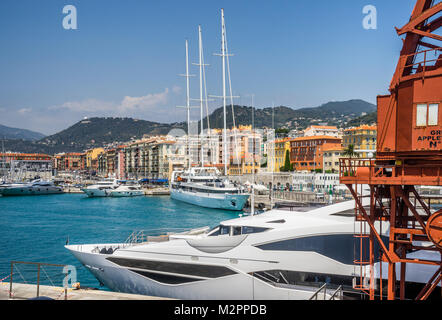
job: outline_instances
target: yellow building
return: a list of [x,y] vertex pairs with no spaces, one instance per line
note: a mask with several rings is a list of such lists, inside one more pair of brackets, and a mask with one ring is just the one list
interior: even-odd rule
[[289,156],[289,160],[290,158],[290,138],[284,138],[286,139],[276,140],[275,143],[274,157],[272,157],[269,153],[268,157],[269,161],[268,162],[268,169],[271,171],[273,168],[273,172],[280,172],[280,168],[284,166],[285,162],[285,157],[288,150]]
[[91,169],[96,170],[98,167],[98,155],[105,152],[104,148],[94,148],[86,151],[86,169],[91,170]]
[[324,144],[322,149],[323,155],[323,169],[326,172],[336,173],[339,172],[340,158],[344,158],[344,150],[341,144]]
[[377,127],[375,126],[362,125],[362,126],[354,128],[344,130],[343,142],[343,146],[345,150],[349,145],[354,145],[354,150],[358,153],[360,158],[366,158],[373,157],[376,151]]

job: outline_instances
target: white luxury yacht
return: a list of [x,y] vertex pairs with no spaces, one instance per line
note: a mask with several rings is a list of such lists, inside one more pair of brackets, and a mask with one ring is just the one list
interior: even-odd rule
[[170,186],[170,192],[171,198],[204,207],[238,211],[243,209],[250,195],[246,192],[245,188],[232,184],[228,179],[222,180],[219,173],[216,168],[193,168],[186,171],[173,171]]
[[[228,146],[226,118],[226,79],[225,60],[228,56],[225,32],[224,13],[221,9],[222,43],[223,73],[223,117],[224,121],[223,140],[223,145],[224,149],[223,154],[224,174],[226,177],[222,178],[216,167],[208,167],[204,165],[203,122],[203,104],[206,102],[207,117],[209,117],[207,102],[207,90],[202,89],[206,87],[205,82],[204,59],[202,41],[202,33],[201,26],[198,27],[199,39],[199,62],[198,64],[200,72],[200,98],[196,100],[200,101],[200,145],[199,168],[192,168],[191,160],[189,156],[188,161],[188,168],[183,171],[173,171],[170,186],[170,192],[171,198],[204,207],[239,211],[243,209],[250,195],[245,192],[245,189],[235,185],[230,182],[227,177],[228,173],[228,163],[229,159],[228,152]],[[186,100],[187,117],[188,137],[190,133],[190,114],[189,77],[188,46],[188,42],[186,39],[186,75],[186,87],[187,91]],[[187,140],[188,155],[191,154],[189,140]],[[232,101],[232,111],[233,123],[235,124],[233,109],[233,99]],[[207,127],[210,132],[209,124]],[[230,78],[230,70],[228,74]]]
[[117,179],[106,179],[101,181],[100,181],[93,185],[87,186],[88,187],[82,189],[83,192],[89,197],[105,197],[110,196],[110,191],[111,191],[117,188],[120,184]]
[[134,181],[127,181],[127,182],[120,185],[116,188],[110,191],[110,196],[113,197],[129,197],[140,196],[144,195],[144,191],[138,183]]
[[9,196],[30,195],[41,195],[56,194],[60,194],[64,192],[62,188],[56,185],[51,181],[44,181],[40,179],[32,181],[28,183],[15,183],[3,185],[0,189],[0,193],[4,196]]
[[[356,296],[352,286],[361,274],[360,266],[354,266],[355,252],[359,252],[359,238],[355,238],[354,200],[302,212],[273,210],[261,214],[225,221],[210,231],[200,234],[189,233],[173,234],[163,237],[161,242],[157,242],[159,237],[147,238],[148,241],[132,241],[138,237],[119,244],[95,244],[67,245],[66,247],[102,284],[115,291],[181,299],[208,299],[221,300],[244,299],[292,299],[301,300],[311,298],[321,285],[326,284],[329,293],[342,287],[345,297]],[[423,286],[435,271],[435,267],[418,265],[407,268],[406,284]],[[382,225],[382,236],[388,236],[388,225]],[[382,267],[383,279],[387,278],[387,266],[384,262]],[[436,261],[441,258],[436,251],[434,256],[425,258]],[[375,266],[375,277],[379,278],[379,262]],[[419,252],[407,254],[410,258],[419,256]],[[368,206],[369,199],[364,199],[364,206]]]

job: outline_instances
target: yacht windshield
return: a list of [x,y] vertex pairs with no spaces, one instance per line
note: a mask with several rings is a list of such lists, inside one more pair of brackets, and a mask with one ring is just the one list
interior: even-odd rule
[[212,236],[227,235],[235,236],[243,234],[250,234],[264,232],[271,229],[271,228],[256,227],[248,226],[227,226],[221,225],[212,229],[208,234],[208,236]]

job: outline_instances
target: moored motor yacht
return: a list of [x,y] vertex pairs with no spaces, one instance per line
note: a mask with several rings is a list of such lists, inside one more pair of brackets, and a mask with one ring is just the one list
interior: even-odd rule
[[0,193],[4,196],[9,196],[30,195],[43,195],[56,194],[60,194],[64,192],[62,188],[56,185],[51,181],[45,181],[38,179],[32,181],[29,183],[14,183],[4,186],[0,188]]
[[89,197],[105,197],[110,196],[110,191],[114,190],[115,189],[120,185],[117,179],[106,179],[108,180],[103,180],[98,182],[95,184],[86,187],[81,190]]
[[[184,171],[173,171],[170,186],[170,192],[171,198],[199,206],[211,208],[239,211],[243,209],[250,195],[246,192],[245,188],[240,187],[233,184],[227,179],[222,180],[215,168],[194,168]],[[210,169],[215,170],[210,172]]]
[[[158,242],[153,239],[144,240],[113,244],[67,245],[66,247],[99,281],[112,290],[116,291],[182,299],[292,299],[301,300],[311,298],[324,283],[330,296],[339,289],[343,291],[343,297],[361,297],[361,293],[353,288],[362,274],[369,274],[369,267],[354,266],[355,253],[360,251],[360,237],[355,237],[354,200],[301,212],[273,210],[260,214],[225,221],[210,231],[200,234],[170,234]],[[418,266],[407,270],[406,277],[407,285],[422,287],[435,271],[434,266]],[[381,272],[385,280],[387,265],[376,263],[374,276],[379,279]],[[388,223],[374,225],[384,238],[389,234]],[[425,259],[437,261],[440,257],[436,251],[434,256]],[[413,252],[408,257],[417,257],[420,252]],[[364,205],[368,206],[369,199],[364,199]]]
[[138,183],[129,181],[124,184],[119,185],[118,187],[114,189],[109,192],[111,197],[129,197],[140,196],[144,195],[144,191]]

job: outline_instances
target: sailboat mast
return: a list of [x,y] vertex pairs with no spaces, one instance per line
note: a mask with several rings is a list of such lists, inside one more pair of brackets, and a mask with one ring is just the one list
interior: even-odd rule
[[186,45],[186,94],[186,98],[187,118],[187,128],[188,130],[187,135],[187,139],[188,159],[188,163],[189,173],[191,168],[190,145],[190,96],[189,79],[190,75],[189,75],[188,54],[188,41],[187,39],[185,43]]
[[221,50],[222,60],[222,71],[223,93],[223,104],[224,126],[223,141],[224,149],[223,156],[225,175],[228,175],[227,166],[227,128],[226,117],[227,119],[226,112],[226,79],[225,68],[226,70],[225,59],[226,55],[225,54],[225,30],[224,13],[224,9],[221,9],[221,13],[222,35],[222,46]]
[[252,190],[251,201],[251,215],[253,216],[255,213],[255,192],[254,188],[255,184],[255,151],[256,141],[255,132],[254,113],[254,96],[252,93],[252,124],[253,144],[253,148],[252,150],[253,160],[252,175],[253,173],[252,185],[251,192]]
[[202,41],[202,32],[200,24],[198,27],[199,33],[199,61],[200,83],[200,123],[201,127],[200,136],[201,156],[200,160],[201,166],[202,168],[204,166],[204,162],[203,139],[203,62]]

